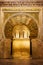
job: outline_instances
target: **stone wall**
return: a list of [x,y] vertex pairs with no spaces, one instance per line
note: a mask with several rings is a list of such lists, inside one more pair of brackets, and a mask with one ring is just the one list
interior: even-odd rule
[[5,39],[4,42],[4,58],[10,58],[11,52],[11,40],[9,39]]
[[[40,33],[38,38],[34,39],[32,39],[32,58],[43,58],[43,8],[41,6],[42,12],[41,16],[42,14],[42,20],[39,22],[42,22],[40,26],[39,25],[40,29]],[[0,7],[0,58],[10,58],[11,46],[11,40],[9,39],[4,38],[3,33],[3,24],[1,16],[2,18],[1,9]]]
[[41,17],[42,21],[39,22],[42,22],[42,24],[40,26],[40,33],[38,38],[37,39],[33,39],[32,42],[33,42],[32,45],[32,57],[35,58],[43,58],[43,9],[42,7],[42,19]]

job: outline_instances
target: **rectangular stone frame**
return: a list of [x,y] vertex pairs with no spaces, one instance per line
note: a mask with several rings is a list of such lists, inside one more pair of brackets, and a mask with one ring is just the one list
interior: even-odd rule
[[[4,49],[4,50],[1,49],[1,46],[2,46],[2,48],[6,48],[5,46],[7,46],[6,44],[8,43],[6,43],[8,41],[8,39],[7,39],[4,37],[4,33],[3,33],[4,31],[3,31],[3,27],[4,27],[4,14],[5,12],[39,12],[39,23],[38,23],[38,26],[39,26],[39,35],[37,39],[34,40],[32,40],[32,57],[34,58],[34,57],[40,57],[38,55],[39,52],[37,54],[38,48],[36,48],[38,42],[37,39],[39,40],[41,38],[41,35],[40,35],[41,34],[41,25],[42,25],[42,7],[26,7],[24,6],[24,7],[10,7],[10,8],[9,7],[0,7],[0,16],[1,17],[0,20],[1,20],[0,25],[2,24],[2,26],[0,27],[0,29],[2,29],[2,34],[0,33],[1,35],[3,35],[3,40],[4,40],[4,43],[2,43],[2,45],[0,45],[0,51],[2,51],[2,53],[0,52],[1,55],[0,56],[1,56],[1,58],[9,58],[10,55],[9,55],[10,53],[8,53],[8,51],[6,52],[6,50]],[[35,51],[36,55],[34,54],[33,50],[34,50],[34,47],[35,47],[36,51]],[[9,52],[10,52],[10,49],[9,48],[10,48],[10,45],[8,46]],[[5,53],[8,53],[7,55],[9,56],[6,56],[6,54]],[[9,44],[10,44],[10,40],[9,40]],[[5,45],[3,46],[3,44],[5,43]],[[34,42],[35,42],[35,45]],[[3,26],[3,27],[2,26]],[[40,37],[40,38],[39,38]],[[5,42],[6,41],[6,42]]]

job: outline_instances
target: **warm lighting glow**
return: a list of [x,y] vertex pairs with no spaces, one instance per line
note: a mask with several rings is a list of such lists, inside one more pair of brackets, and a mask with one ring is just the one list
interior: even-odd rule
[[30,40],[28,39],[15,39],[17,40],[13,40],[13,57],[15,58],[16,57],[22,59],[28,59],[30,56]]
[[16,25],[13,30],[12,36],[13,34],[13,39],[27,39],[25,38],[29,39],[30,33],[29,29],[24,25]]
[[28,39],[15,39],[17,40],[13,40],[13,49],[18,48],[16,49],[25,48],[30,48],[30,40]]
[[19,32],[16,33],[16,38],[19,38]]
[[24,59],[28,59],[30,56],[31,55],[27,52],[18,52],[20,51],[16,52],[13,54],[14,59],[15,58]]
[[30,42],[29,35],[30,37],[30,32],[26,26],[24,25],[16,25],[13,30],[13,56],[12,54],[13,57],[26,58],[30,57]]

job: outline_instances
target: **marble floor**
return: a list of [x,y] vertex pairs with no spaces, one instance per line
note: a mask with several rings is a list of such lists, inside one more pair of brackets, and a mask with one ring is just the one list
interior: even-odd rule
[[43,59],[31,59],[33,58],[29,59],[31,58],[27,59],[21,59],[15,58],[17,59],[0,59],[0,65],[43,65]]

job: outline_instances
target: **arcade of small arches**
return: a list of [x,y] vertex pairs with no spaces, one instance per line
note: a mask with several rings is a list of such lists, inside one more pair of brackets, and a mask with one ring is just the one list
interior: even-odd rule
[[13,29],[13,34],[12,32],[13,38],[14,39],[29,39],[30,33],[29,29],[24,25],[16,25]]

